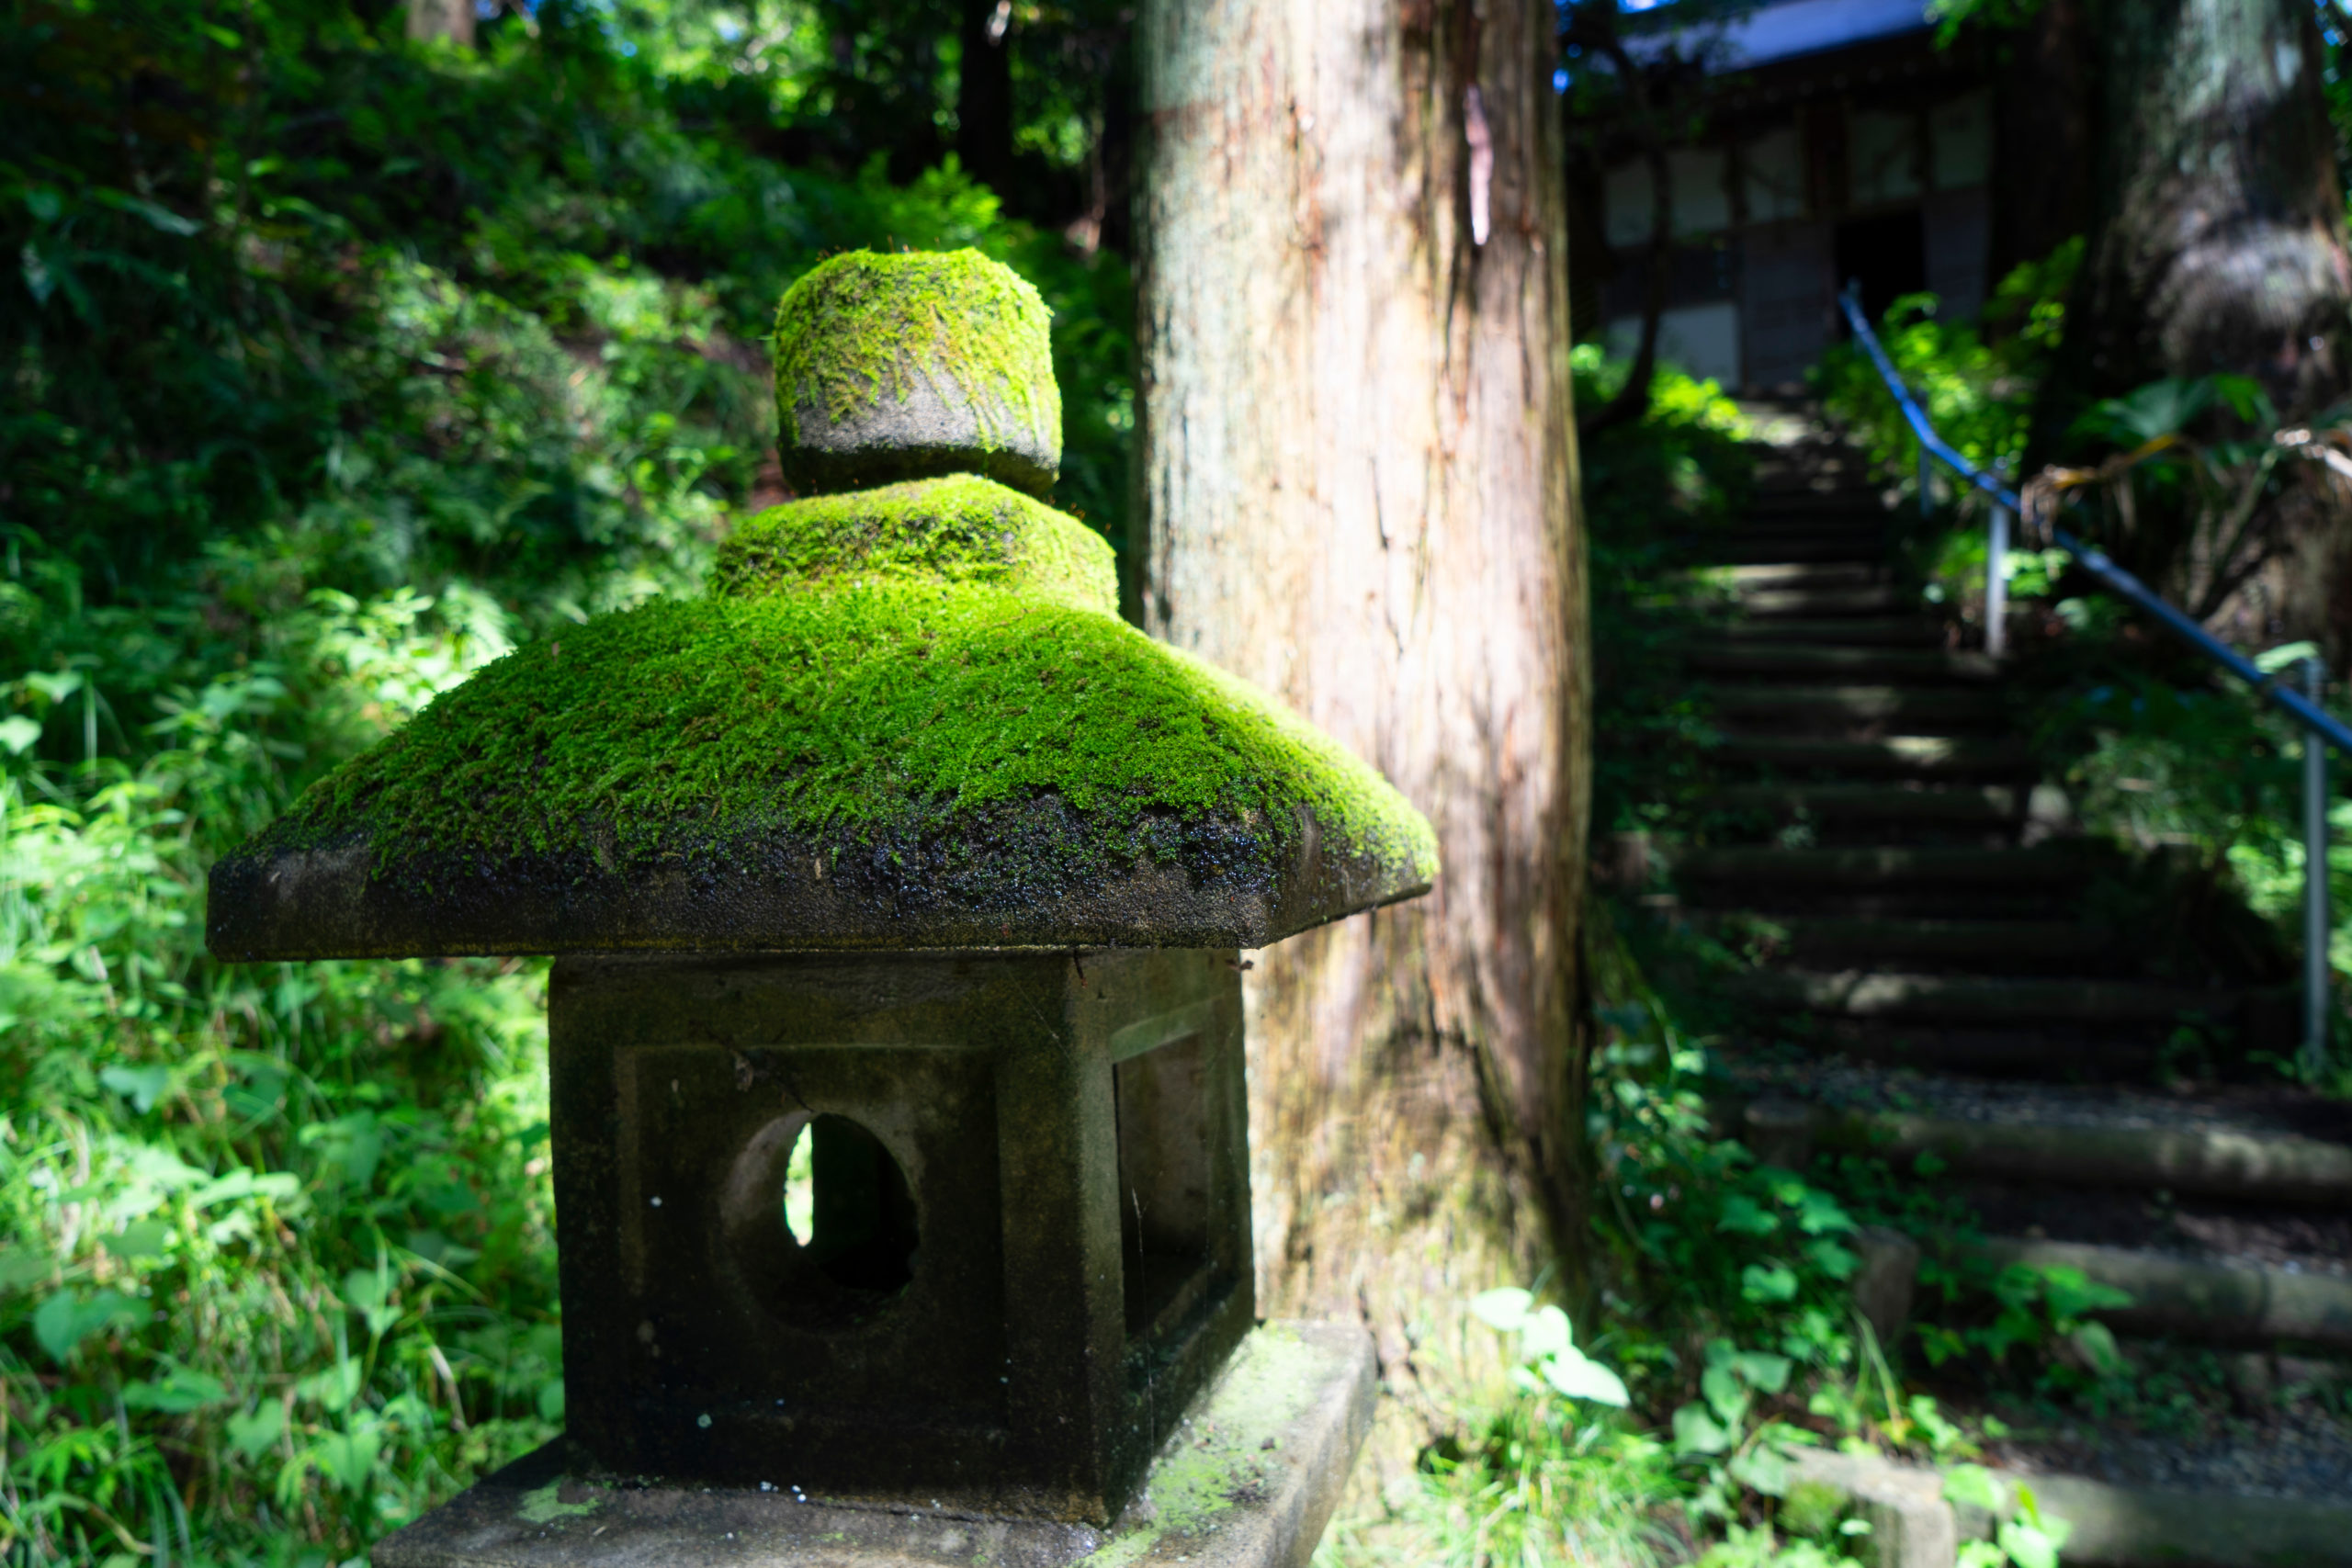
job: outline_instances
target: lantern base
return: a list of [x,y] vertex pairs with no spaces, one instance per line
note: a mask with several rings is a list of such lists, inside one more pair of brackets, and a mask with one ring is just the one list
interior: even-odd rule
[[1197,1568],[1305,1568],[1370,1427],[1374,1395],[1374,1344],[1359,1324],[1272,1322],[1250,1333],[1160,1451],[1136,1497],[1109,1529],[942,1510],[910,1498],[899,1509],[796,1495],[791,1476],[775,1477],[774,1490],[705,1487],[591,1475],[561,1438],[504,1468],[375,1547],[374,1568],[1058,1568],[1085,1560],[1123,1568],[1184,1562]]

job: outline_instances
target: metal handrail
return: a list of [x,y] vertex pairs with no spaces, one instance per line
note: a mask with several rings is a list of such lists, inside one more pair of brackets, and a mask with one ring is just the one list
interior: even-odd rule
[[[2258,694],[2343,752],[2352,756],[2352,729],[2302,694],[2269,675],[2105,555],[2063,528],[2052,526],[2051,538],[2101,584],[2154,617],[2168,631],[2255,688]],[[1933,456],[2011,513],[2021,511],[2018,495],[1975,466],[1938,434],[1905,385],[1867,321],[1850,288],[1838,297],[1841,309],[1927,455]]]
[[[2281,683],[2098,550],[2053,523],[2051,539],[2104,587],[2147,613],[2168,631],[2231,672],[2303,727],[2304,863],[2304,1066],[2314,1077],[2324,1064],[2329,1005],[2326,800],[2328,789],[2323,740],[2352,755],[2352,729],[2319,706],[2324,673],[2317,659],[2302,660],[2303,693]],[[1920,445],[1920,505],[1924,515],[1931,509],[1929,457],[1941,461],[1993,502],[1987,567],[1987,649],[1996,656],[2002,649],[2005,629],[2006,538],[2008,517],[2022,511],[2019,496],[1968,460],[1938,434],[1886,355],[1860,308],[1858,285],[1851,282],[1838,299],[1846,317]]]

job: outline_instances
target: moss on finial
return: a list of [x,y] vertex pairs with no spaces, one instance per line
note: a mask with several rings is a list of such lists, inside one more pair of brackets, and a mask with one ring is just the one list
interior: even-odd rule
[[781,456],[787,479],[803,491],[843,489],[953,471],[979,471],[1040,494],[1051,484],[1060,459],[1060,401],[1052,369],[1047,308],[1035,288],[1008,268],[967,249],[950,253],[851,253],[830,258],[793,285],[780,301],[774,336]]
[[1105,615],[1117,614],[1114,555],[1106,542],[1076,519],[985,478],[957,475],[785,503],[748,519],[720,548],[709,580],[713,592],[750,598],[800,588],[928,580],[1021,591]]

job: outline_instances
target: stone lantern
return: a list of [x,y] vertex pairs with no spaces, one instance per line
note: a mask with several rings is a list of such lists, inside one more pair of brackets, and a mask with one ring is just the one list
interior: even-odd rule
[[509,654],[321,784],[210,875],[209,945],[230,961],[549,953],[552,1115],[568,1433],[379,1547],[379,1566],[501,1562],[1069,1562],[1091,1553],[1290,1562],[1310,1550],[1368,1416],[1370,1346],[1357,1327],[1255,1324],[1238,951],[1427,889],[1436,868],[1430,826],[1372,771],[1267,695],[1120,622],[1111,551],[1092,531],[1038,500],[1057,470],[1059,416],[1041,299],[1010,271],[970,253],[836,256],[785,295],[775,334],[782,459],[802,499],[746,521],[721,548],[706,595],[604,616]]

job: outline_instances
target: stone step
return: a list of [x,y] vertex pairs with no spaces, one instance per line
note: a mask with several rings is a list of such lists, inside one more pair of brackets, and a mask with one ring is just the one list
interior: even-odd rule
[[2001,851],[1958,847],[1881,846],[1829,849],[1737,846],[1679,851],[1668,857],[1678,882],[1758,886],[1770,890],[1825,890],[1884,893],[1932,887],[2013,890],[2077,889],[2090,867],[2092,859],[2066,843]]
[[[2036,919],[1956,919],[1891,917],[1849,919],[1832,916],[1800,916],[1770,920],[1784,934],[1776,946],[1786,962],[1804,969],[1841,969],[1868,966],[1921,971],[2031,974],[2055,970],[2078,976],[2113,965],[2122,958],[2113,937],[2103,930],[2072,921]],[[1709,923],[1729,929],[1734,923],[1718,916]]]
[[1790,518],[1885,521],[1889,515],[1877,491],[1859,488],[1821,491],[1804,487],[1773,488],[1760,485],[1751,495],[1744,516],[1752,521],[1777,520]]
[[2034,758],[2024,743],[2008,739],[1960,739],[1938,736],[1905,735],[1854,741],[1778,735],[1747,735],[1724,738],[1711,751],[1718,761],[1758,765],[1781,771],[1830,771],[1856,774],[1937,779],[2018,775],[2032,769]]
[[2204,1259],[2150,1250],[2029,1238],[1991,1237],[1982,1244],[1982,1255],[1996,1265],[2076,1269],[2093,1281],[2130,1293],[2133,1305],[2093,1314],[2123,1332],[2186,1337],[2227,1344],[2257,1345],[2283,1339],[2333,1350],[2352,1350],[2352,1278],[2333,1274]]
[[1719,983],[1726,992],[1762,1009],[1873,1021],[1918,1021],[1951,1024],[2003,1024],[2057,1021],[2103,1026],[2121,1024],[2170,1025],[2193,1016],[2216,1023],[2235,1019],[2244,1010],[2245,993],[2121,980],[1963,976],[1851,969],[1841,971],[1761,970],[1730,976]]
[[[1800,1483],[1838,1499],[1870,1526],[1868,1560],[1897,1568],[1954,1568],[1963,1543],[1991,1542],[2003,1520],[2019,1512],[2019,1489],[2030,1489],[2042,1517],[2065,1520],[2069,1530],[2062,1554],[2066,1568],[2153,1568],[2159,1563],[2214,1568],[2352,1568],[2352,1509],[2333,1476],[2292,1477],[2293,1492],[2242,1479],[2278,1466],[2259,1430],[2230,1435],[2213,1449],[2200,1444],[2192,1474],[2211,1470],[2216,1480],[2184,1484],[2179,1475],[2187,1444],[2165,1443],[2159,1473],[2132,1481],[2100,1480],[2044,1465],[2018,1468],[2012,1462],[1991,1472],[1997,1513],[1946,1500],[1946,1474],[1933,1468],[1894,1462],[1878,1455],[1795,1446],[1787,1450],[1792,1474]],[[2143,1439],[2133,1443],[2134,1453],[2157,1447]]]
[[1886,586],[1811,589],[1753,589],[1741,592],[1737,604],[1742,614],[1750,617],[1801,617],[1884,615],[1917,608],[1913,596]]
[[1819,589],[1880,586],[1890,575],[1883,560],[1832,562],[1777,561],[1709,569],[1705,574],[1715,581],[1742,591],[1753,589]]
[[1758,621],[1736,620],[1716,634],[1722,640],[1748,644],[1788,642],[1877,647],[1927,646],[1940,649],[1947,639],[1944,623],[1929,615],[1917,615],[1818,620],[1790,618]]
[[1769,728],[1782,732],[1793,725],[1820,729],[1893,724],[1915,732],[1923,728],[1983,728],[2002,725],[2010,718],[2010,705],[1995,691],[1858,683],[1835,685],[1733,686],[1717,688],[1711,696],[1717,718],[1724,728]]
[[2013,825],[2021,818],[2026,793],[2011,786],[1986,784],[1944,784],[1928,787],[1878,784],[1754,784],[1729,785],[1714,792],[1711,803],[1725,811],[1939,826],[1999,827]]
[[1751,678],[1781,676],[1871,678],[1929,682],[1983,684],[1999,678],[1999,663],[1984,653],[1920,649],[1843,646],[1834,642],[1804,643],[1776,639],[1767,642],[1712,639],[1685,646],[1683,655],[1687,667],[1712,675]]
[[1884,542],[1874,538],[1848,540],[1832,537],[1790,537],[1754,542],[1729,540],[1716,542],[1706,548],[1703,558],[1718,566],[1872,563],[1883,562]]
[[1846,515],[1790,513],[1765,517],[1749,516],[1718,531],[1717,537],[1728,540],[1762,542],[1775,540],[1833,539],[1861,542],[1874,551],[1872,558],[1883,563],[1890,536],[1885,515]]
[[[2117,1188],[2273,1204],[2352,1208],[2352,1145],[2262,1125],[2136,1124],[2127,1105],[2059,1120],[1985,1120],[1895,1111],[1844,1111],[1804,1101],[1768,1098],[1750,1102],[1742,1112],[1743,1138],[1759,1158],[1802,1170],[1819,1147],[1870,1153],[1904,1165],[1931,1153],[1956,1177],[2086,1188]],[[2007,1111],[2010,1118],[2046,1113],[2046,1108],[2025,1106]]]

